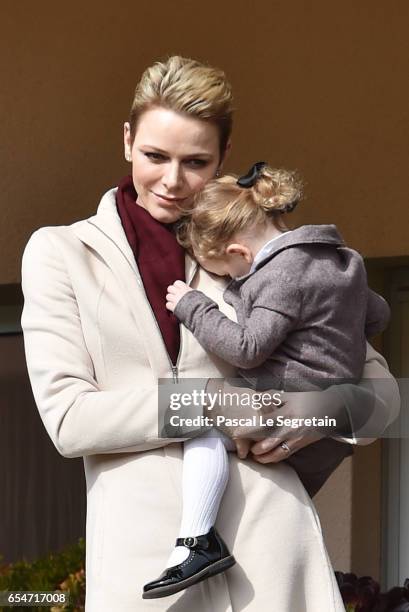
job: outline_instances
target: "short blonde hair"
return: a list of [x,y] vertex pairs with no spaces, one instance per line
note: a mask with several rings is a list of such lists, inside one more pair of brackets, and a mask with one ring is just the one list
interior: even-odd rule
[[216,258],[223,257],[227,246],[233,237],[254,226],[264,225],[270,221],[278,223],[280,215],[292,211],[302,197],[302,183],[297,173],[282,169],[273,169],[265,165],[253,186],[247,189],[238,185],[236,176],[228,175],[208,182],[202,191],[195,195],[191,210],[185,212],[178,228],[178,242],[197,257],[208,258]]
[[134,140],[139,119],[144,112],[154,107],[162,107],[200,119],[211,122],[218,127],[220,135],[220,154],[223,158],[232,129],[233,100],[231,87],[223,71],[213,67],[205,65],[195,60],[178,56],[172,56],[167,61],[157,62],[146,69],[136,87],[129,120],[130,126],[131,142]]

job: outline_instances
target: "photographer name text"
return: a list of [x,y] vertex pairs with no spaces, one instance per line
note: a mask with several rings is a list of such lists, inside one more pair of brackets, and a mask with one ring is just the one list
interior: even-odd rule
[[218,427],[222,426],[231,427],[264,427],[273,428],[281,427],[297,429],[301,427],[309,428],[322,427],[329,428],[337,426],[336,419],[328,417],[291,418],[280,415],[275,418],[270,417],[266,419],[263,415],[255,414],[250,417],[228,417],[221,415],[214,417],[199,415],[193,418],[183,417],[174,413],[169,420],[169,425],[176,427]]

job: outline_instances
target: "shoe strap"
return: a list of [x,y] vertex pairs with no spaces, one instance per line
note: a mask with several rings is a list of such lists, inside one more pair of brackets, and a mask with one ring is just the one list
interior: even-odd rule
[[178,538],[176,541],[176,546],[183,546],[190,549],[203,549],[205,550],[209,548],[209,538],[207,533],[206,535],[202,535],[194,537]]

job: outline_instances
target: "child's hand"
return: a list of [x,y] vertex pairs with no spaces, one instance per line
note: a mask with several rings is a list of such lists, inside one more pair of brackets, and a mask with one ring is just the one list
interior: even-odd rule
[[188,292],[192,290],[187,284],[180,280],[178,280],[172,285],[167,288],[166,303],[166,308],[173,312],[181,298]]
[[234,440],[236,447],[237,454],[240,459],[245,459],[249,453],[250,447],[253,442],[249,439],[245,438],[235,438]]

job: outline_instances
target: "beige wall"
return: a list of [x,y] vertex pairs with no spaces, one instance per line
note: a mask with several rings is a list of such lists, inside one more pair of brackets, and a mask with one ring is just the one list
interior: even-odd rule
[[353,571],[359,576],[368,575],[380,581],[381,571],[381,442],[378,441],[369,446],[356,448],[353,459],[349,458],[342,463],[314,500],[318,511],[329,554],[334,568],[344,572]]
[[346,572],[351,571],[353,566],[352,561],[352,496],[353,466],[352,459],[348,458],[343,462],[314,499],[315,504],[319,514],[326,544],[334,569]]
[[3,0],[1,4],[2,34],[0,38],[1,109],[0,176],[2,197],[0,283],[18,282],[21,251],[31,231],[42,225],[68,223],[94,212],[99,195],[127,172],[122,153],[122,123],[126,118],[134,85],[143,68],[155,59],[174,53],[190,55],[225,68],[234,86],[238,112],[230,168],[243,171],[256,160],[266,158],[273,164],[299,169],[306,178],[308,198],[297,217],[297,222],[336,222],[352,244],[370,256],[408,254],[407,225],[407,152],[409,139],[407,62],[409,41],[407,34],[409,7],[407,0],[335,3],[324,0],[279,2],[273,0],[193,3],[186,0],[171,2],[92,0],[70,3]]
[[[133,88],[143,68],[154,60],[177,52],[224,67],[235,89],[237,111],[233,152],[227,169],[243,171],[256,160],[267,159],[271,164],[300,169],[306,180],[308,197],[294,217],[296,222],[336,222],[350,243],[368,256],[408,255],[407,223],[408,183],[406,179],[409,135],[407,62],[409,42],[407,34],[409,7],[407,0],[334,3],[326,0],[279,2],[274,0],[194,3],[184,0],[173,2],[90,0],[70,3],[3,0],[0,45],[1,172],[0,283],[19,282],[21,251],[31,232],[39,226],[68,223],[93,213],[100,195],[127,171],[122,152],[122,124],[127,115]],[[353,474],[350,460],[334,476],[318,501],[332,557],[338,569],[348,570],[356,559],[360,570],[367,572],[351,540]],[[374,480],[371,494],[376,498],[380,480]],[[376,558],[378,546],[366,543],[375,553],[366,558]]]

